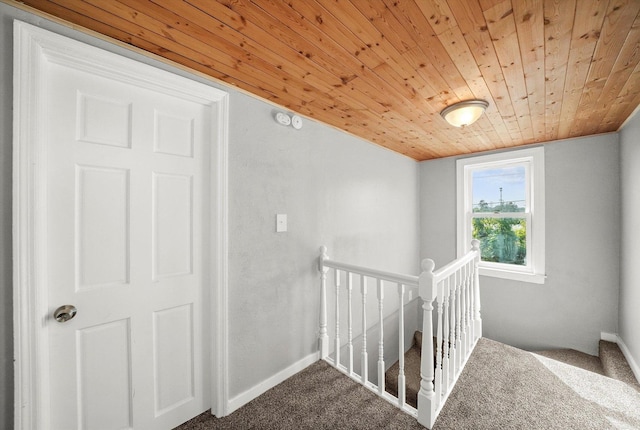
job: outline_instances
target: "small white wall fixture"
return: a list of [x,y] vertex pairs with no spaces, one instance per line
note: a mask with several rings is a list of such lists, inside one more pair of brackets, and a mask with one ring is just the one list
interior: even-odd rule
[[48,414],[46,394],[49,390],[46,363],[47,339],[42,317],[49,311],[45,306],[46,255],[41,245],[46,233],[46,177],[44,173],[46,146],[37,125],[45,119],[40,102],[45,85],[48,63],[62,64],[105,77],[211,106],[212,117],[211,168],[210,246],[208,250],[212,276],[208,283],[211,293],[210,310],[217,316],[211,322],[210,356],[212,413],[221,417],[228,413],[227,314],[227,175],[228,122],[229,96],[226,92],[125,57],[76,41],[19,21],[14,22],[14,99],[13,196],[14,314],[15,406],[14,429],[48,429],[45,420]]

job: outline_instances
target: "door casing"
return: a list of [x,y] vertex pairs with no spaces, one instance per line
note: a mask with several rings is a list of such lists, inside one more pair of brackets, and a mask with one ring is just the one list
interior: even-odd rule
[[48,63],[62,64],[95,74],[194,101],[211,106],[212,141],[210,167],[211,206],[209,263],[211,268],[210,289],[211,303],[207,304],[213,316],[210,331],[211,406],[213,415],[222,416],[228,414],[228,320],[227,316],[228,204],[228,125],[229,93],[210,86],[16,20],[14,25],[14,106],[13,145],[13,258],[14,360],[14,429],[47,429],[48,408],[48,343],[45,319],[48,310],[44,299],[47,291],[46,278],[47,269],[46,242],[46,145],[39,126],[44,120],[41,100],[45,88]]

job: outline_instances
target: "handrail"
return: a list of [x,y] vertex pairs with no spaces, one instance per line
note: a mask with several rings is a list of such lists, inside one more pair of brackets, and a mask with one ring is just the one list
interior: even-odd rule
[[475,258],[475,253],[471,252],[451,262],[437,270],[433,272],[433,276],[436,282],[449,276],[459,269],[460,266],[465,264],[471,261]]
[[418,283],[419,277],[411,275],[399,274],[391,272],[387,272],[361,266],[338,262],[330,259],[324,259],[321,264],[326,267],[347,272],[360,274],[368,277],[380,279],[391,282],[405,285],[411,287],[418,287]]

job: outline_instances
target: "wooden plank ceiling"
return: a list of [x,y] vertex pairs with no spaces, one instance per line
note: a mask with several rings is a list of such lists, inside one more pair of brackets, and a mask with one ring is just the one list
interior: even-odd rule
[[[95,31],[150,52],[243,89],[297,113],[311,117],[418,160],[422,160],[617,130],[640,102],[640,0],[170,0],[22,0],[24,4],[74,24]],[[438,113],[454,102],[477,98],[490,102],[487,112],[478,122],[461,130],[448,125]]]

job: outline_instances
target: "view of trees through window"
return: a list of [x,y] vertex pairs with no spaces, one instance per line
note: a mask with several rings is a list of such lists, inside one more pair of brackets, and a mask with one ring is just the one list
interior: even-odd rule
[[472,236],[481,241],[481,257],[482,261],[520,265],[526,265],[527,229],[525,211],[527,206],[526,197],[526,188],[525,167],[521,165],[477,170],[473,172],[473,193]]

